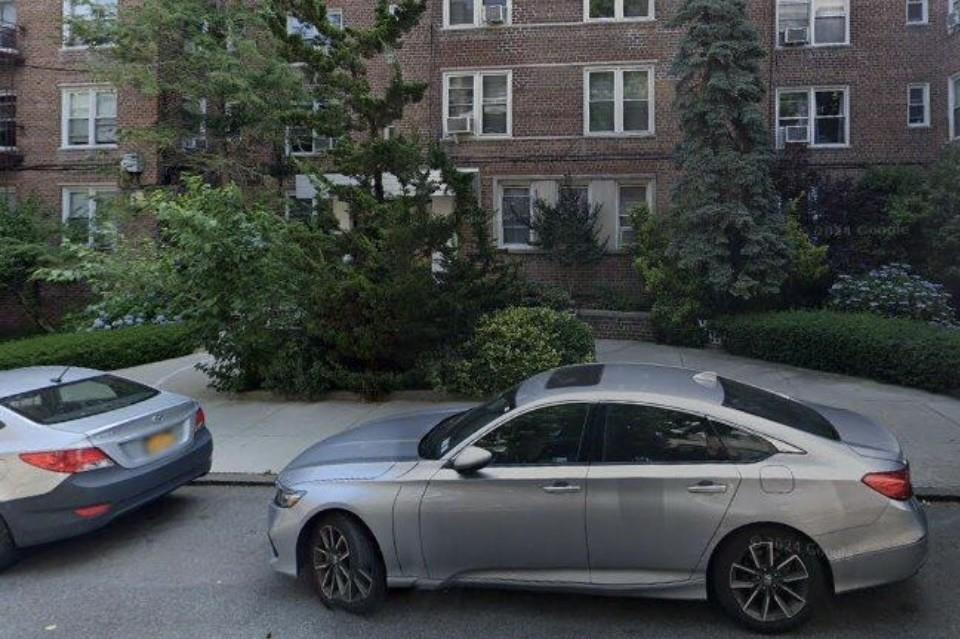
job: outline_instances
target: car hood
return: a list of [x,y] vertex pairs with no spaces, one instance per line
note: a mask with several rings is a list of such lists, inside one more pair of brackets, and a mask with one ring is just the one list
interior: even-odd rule
[[834,426],[842,441],[862,456],[895,461],[903,461],[903,454],[901,445],[893,433],[886,427],[861,414],[848,410],[811,402],[803,402],[823,416]]
[[[287,466],[283,473],[309,468],[334,465],[361,465],[367,468],[367,476],[378,469],[377,477],[387,470],[394,462],[418,460],[418,444],[423,436],[444,419],[463,411],[461,406],[389,417],[368,422],[330,437],[306,449]],[[356,471],[363,470],[357,466]]]

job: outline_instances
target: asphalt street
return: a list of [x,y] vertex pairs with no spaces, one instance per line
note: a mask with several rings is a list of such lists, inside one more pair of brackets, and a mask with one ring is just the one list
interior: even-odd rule
[[[642,638],[673,637],[717,639],[748,636],[706,603],[491,591],[393,592],[385,608],[370,619],[322,608],[305,585],[275,574],[268,568],[264,512],[272,491],[265,487],[191,486],[122,519],[97,534],[36,549],[0,578],[0,638],[154,639],[443,638]],[[960,504],[928,504],[932,535],[931,559],[919,576],[905,583],[837,598],[813,623],[792,636],[843,638],[956,638],[960,630]]]

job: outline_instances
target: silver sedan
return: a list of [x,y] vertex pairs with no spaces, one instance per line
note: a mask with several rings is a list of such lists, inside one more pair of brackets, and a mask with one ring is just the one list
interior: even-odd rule
[[97,370],[58,367],[32,367],[0,372],[0,570],[14,561],[19,549],[85,533],[100,528],[119,516],[177,488],[210,471],[213,443],[201,407],[194,401]]
[[380,420],[346,431],[306,450],[281,473],[269,515],[273,568],[291,576],[306,575],[323,603],[360,613],[373,611],[392,587],[490,586],[711,600],[746,627],[767,632],[785,631],[808,620],[828,595],[904,580],[917,572],[927,555],[927,527],[924,512],[912,493],[908,466],[898,442],[887,429],[853,412],[798,401],[709,373],[660,366],[595,364],[544,372],[472,410],[442,410]]

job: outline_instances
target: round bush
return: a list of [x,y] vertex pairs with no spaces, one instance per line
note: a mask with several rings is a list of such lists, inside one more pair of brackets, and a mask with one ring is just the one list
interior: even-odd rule
[[561,366],[593,361],[595,354],[595,341],[590,327],[570,314],[546,308],[511,308],[482,317],[474,335],[464,349],[464,357],[453,364],[443,377],[440,385],[450,391],[473,396],[487,395],[510,387],[539,372]]
[[830,306],[837,310],[852,312],[866,312],[887,317],[921,320],[947,326],[955,326],[955,318],[951,303],[951,298],[942,285],[932,283],[912,273],[908,265],[894,263],[874,270],[860,276],[841,275],[830,291]]

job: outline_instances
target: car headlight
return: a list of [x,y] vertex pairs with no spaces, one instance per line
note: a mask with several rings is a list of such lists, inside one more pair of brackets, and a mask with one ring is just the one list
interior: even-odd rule
[[274,497],[274,503],[277,507],[287,509],[296,506],[306,493],[306,491],[298,490],[294,490],[278,484],[276,493]]

